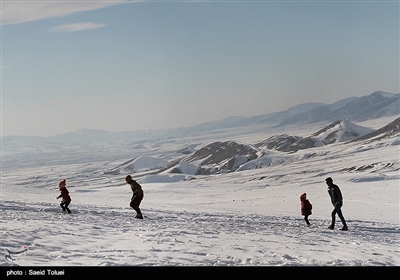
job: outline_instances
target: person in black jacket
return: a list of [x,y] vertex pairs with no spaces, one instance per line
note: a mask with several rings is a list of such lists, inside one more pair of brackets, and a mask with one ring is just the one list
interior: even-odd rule
[[333,183],[333,178],[329,177],[325,179],[325,181],[328,186],[328,192],[330,196],[334,209],[331,214],[332,218],[332,221],[328,228],[333,230],[335,225],[335,217],[337,213],[339,215],[338,216],[341,220],[343,227],[339,230],[348,230],[347,224],[341,210],[341,208],[343,205],[343,199],[342,194],[338,186],[334,184]]
[[144,193],[142,188],[141,185],[134,180],[132,179],[131,175],[127,175],[125,178],[126,183],[130,185],[133,194],[131,199],[130,206],[135,210],[137,214],[136,214],[135,218],[139,219],[143,219],[143,216],[140,207],[139,207],[142,200],[144,196]]

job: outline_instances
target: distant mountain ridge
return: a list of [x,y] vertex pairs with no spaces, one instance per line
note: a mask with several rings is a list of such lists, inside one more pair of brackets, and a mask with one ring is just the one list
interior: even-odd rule
[[278,125],[301,124],[309,124],[322,121],[333,121],[339,119],[346,119],[352,122],[359,122],[377,118],[393,116],[400,113],[400,94],[393,94],[377,91],[369,95],[358,98],[350,99],[341,106],[335,106],[336,104],[320,106],[306,112],[300,113],[288,118]]
[[[188,175],[208,175],[239,171],[259,168],[273,164],[280,164],[282,159],[282,155],[288,156],[298,151],[335,144],[345,145],[359,141],[363,141],[367,143],[378,141],[384,138],[395,138],[400,136],[400,117],[389,124],[379,129],[375,130],[357,125],[343,119],[334,122],[307,137],[303,137],[284,134],[273,136],[253,145],[231,141],[216,141],[194,150],[189,154],[183,153],[172,161],[168,162],[164,162],[164,166],[154,166],[154,168],[149,168],[143,175],[155,174],[178,173]],[[132,172],[131,163],[128,162],[111,171],[115,174],[119,173],[123,174],[129,167]]]
[[400,115],[400,93],[392,93],[380,91],[375,91],[372,94],[360,97],[351,97],[339,100],[331,104],[317,103],[311,102],[299,104],[281,112],[263,114],[249,117],[237,116],[226,118],[218,121],[203,123],[195,126],[185,127],[164,131],[165,134],[185,135],[204,132],[219,129],[226,129],[238,127],[244,127],[252,125],[264,125],[272,127],[282,127],[290,125],[302,125],[320,123],[328,123],[343,119],[352,122],[360,122],[380,118]]
[[[194,126],[174,129],[127,131],[115,132],[93,129],[82,129],[47,137],[33,136],[7,136],[1,137],[3,166],[10,168],[18,166],[32,165],[41,160],[47,165],[52,165],[63,160],[65,164],[84,161],[108,159],[113,156],[120,157],[122,153],[128,155],[134,151],[135,156],[152,156],[147,147],[154,147],[154,154],[158,151],[160,143],[196,137],[201,138],[205,135],[212,135],[216,141],[221,142],[220,146],[229,151],[238,151],[235,158],[229,158],[225,163],[219,162],[219,169],[227,167],[231,170],[249,160],[254,160],[254,153],[239,143],[234,144],[227,141],[220,141],[220,135],[237,135],[239,127],[242,134],[251,133],[256,133],[278,127],[278,130],[284,130],[286,125],[297,126],[315,123],[319,126],[325,125],[325,131],[320,131],[306,137],[287,135],[276,135],[269,139],[264,140],[265,148],[290,153],[303,149],[334,143],[355,138],[366,137],[365,133],[370,131],[360,131],[351,120],[372,120],[390,116],[400,116],[399,94],[378,91],[366,96],[345,98],[329,105],[321,103],[305,103],[294,106],[284,111],[259,115],[250,117],[233,116],[219,121],[206,123]],[[190,156],[197,148],[193,142],[191,148],[182,152],[176,151],[183,156]],[[180,168],[193,170],[192,161],[174,170],[179,171]],[[175,162],[169,162],[162,170],[167,170],[170,166],[174,166]],[[378,134],[374,137],[385,137],[387,136]],[[223,155],[221,150],[218,155]],[[204,167],[206,171],[210,167]]]
[[74,143],[81,144],[102,143],[132,141],[132,139],[140,140],[140,139],[181,137],[209,132],[215,130],[228,129],[238,127],[245,127],[253,125],[262,125],[272,127],[283,127],[289,125],[300,125],[318,123],[328,123],[343,119],[353,122],[359,122],[379,118],[400,115],[400,93],[391,93],[380,91],[375,91],[372,94],[360,97],[351,97],[340,100],[329,105],[322,103],[317,103],[311,102],[299,104],[283,111],[258,115],[249,117],[235,116],[212,122],[208,122],[197,125],[172,129],[169,128],[156,130],[144,130],[113,132],[95,129],[81,129],[70,132],[47,137],[33,136],[7,136],[1,137],[3,148],[15,141],[31,143],[41,143],[44,139],[46,143]]

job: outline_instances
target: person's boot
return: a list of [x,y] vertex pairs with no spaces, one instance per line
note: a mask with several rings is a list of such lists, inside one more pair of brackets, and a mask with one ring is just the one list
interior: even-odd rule
[[333,225],[329,225],[328,228],[329,229],[333,230],[334,228],[334,226]]
[[134,217],[138,219],[143,219],[143,217],[141,213],[139,214],[138,214]]
[[339,230],[345,231],[349,230],[348,229],[347,225],[345,225]]

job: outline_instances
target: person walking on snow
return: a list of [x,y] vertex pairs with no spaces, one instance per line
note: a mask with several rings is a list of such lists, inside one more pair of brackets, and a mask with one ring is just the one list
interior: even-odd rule
[[306,197],[306,193],[304,193],[300,196],[301,210],[301,214],[304,215],[304,219],[308,228],[310,225],[310,223],[308,219],[309,215],[313,214],[312,213],[312,206],[308,199]]
[[67,211],[69,215],[70,213],[71,215],[71,211],[68,207],[71,202],[71,198],[69,194],[69,192],[66,187],[66,181],[64,178],[63,180],[59,182],[59,189],[61,193],[56,199],[62,198],[60,205],[62,209],[62,213],[65,214]]
[[126,183],[130,185],[133,195],[131,199],[130,206],[131,207],[135,210],[137,214],[136,214],[135,218],[142,219],[143,219],[143,216],[139,207],[140,204],[144,196],[144,193],[142,188],[141,185],[134,180],[132,179],[131,175],[127,175],[125,179]]
[[337,213],[339,215],[338,216],[341,220],[343,227],[339,230],[348,230],[347,224],[341,210],[341,208],[343,205],[343,199],[342,194],[338,186],[334,184],[333,183],[333,178],[329,177],[325,179],[326,184],[328,185],[328,189],[327,189],[331,199],[331,201],[334,207],[334,209],[331,214],[332,218],[332,221],[328,228],[333,230],[335,225],[335,217]]

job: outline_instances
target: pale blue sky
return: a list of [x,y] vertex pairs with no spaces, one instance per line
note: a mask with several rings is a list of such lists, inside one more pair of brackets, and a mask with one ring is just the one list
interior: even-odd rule
[[1,135],[32,135],[47,136],[83,128],[103,129],[112,131],[162,129],[193,125],[236,115],[249,116],[280,111],[303,102],[323,102],[328,104],[347,97],[367,95],[377,90],[399,93],[399,1],[204,1],[150,1],[119,3],[124,1],[71,2],[67,1],[18,1],[2,1],[1,50]]

